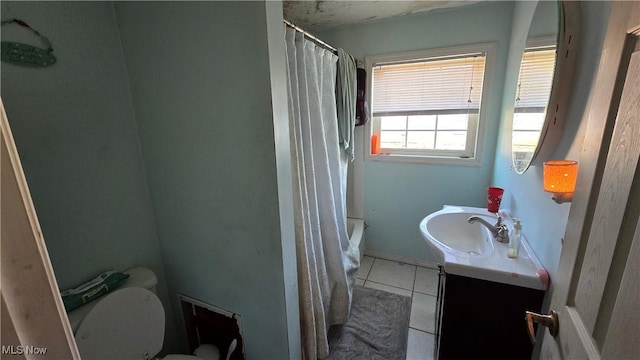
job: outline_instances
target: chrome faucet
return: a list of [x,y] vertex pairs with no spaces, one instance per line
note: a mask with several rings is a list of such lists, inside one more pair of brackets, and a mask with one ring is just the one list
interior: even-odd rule
[[499,216],[496,225],[491,225],[490,223],[478,216],[472,216],[467,220],[470,224],[478,222],[485,226],[492,234],[495,239],[499,242],[508,243],[509,241],[508,227],[502,222],[502,218]]

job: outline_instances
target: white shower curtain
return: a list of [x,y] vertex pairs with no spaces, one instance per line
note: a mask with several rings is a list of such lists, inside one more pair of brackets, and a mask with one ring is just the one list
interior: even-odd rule
[[337,56],[304,38],[303,34],[287,27],[286,32],[287,63],[289,83],[289,102],[294,192],[296,243],[303,357],[307,360],[322,359],[329,355],[327,333],[330,325],[346,323],[349,313],[352,290],[359,259],[358,251],[352,247],[348,237],[346,219],[346,191],[347,155],[339,146],[335,91]]

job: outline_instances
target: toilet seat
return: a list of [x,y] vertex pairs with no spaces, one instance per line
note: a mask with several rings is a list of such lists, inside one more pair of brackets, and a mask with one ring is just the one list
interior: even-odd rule
[[[157,296],[147,289],[136,287],[117,289],[100,299],[82,321],[75,336],[78,348],[83,360],[102,359],[138,359],[151,358],[160,352],[163,346],[165,317],[163,306]],[[144,326],[144,331],[140,331],[141,325]],[[191,360],[197,359],[191,356]]]

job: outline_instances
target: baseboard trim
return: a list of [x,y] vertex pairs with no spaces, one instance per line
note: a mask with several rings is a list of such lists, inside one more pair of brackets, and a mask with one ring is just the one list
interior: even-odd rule
[[386,260],[404,263],[407,264],[425,267],[433,269],[438,269],[438,264],[430,261],[412,258],[396,255],[374,250],[365,249],[364,255],[367,256],[379,258]]

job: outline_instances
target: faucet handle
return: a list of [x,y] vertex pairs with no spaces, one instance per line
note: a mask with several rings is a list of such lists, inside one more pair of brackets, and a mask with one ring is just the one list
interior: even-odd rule
[[498,228],[503,226],[504,225],[503,222],[503,218],[500,216],[498,216],[497,223],[496,221],[495,227]]
[[497,229],[497,232],[496,237],[497,241],[504,243],[508,243],[509,241],[509,230],[506,224],[505,224],[501,222],[502,218],[499,218],[499,222],[495,225]]

